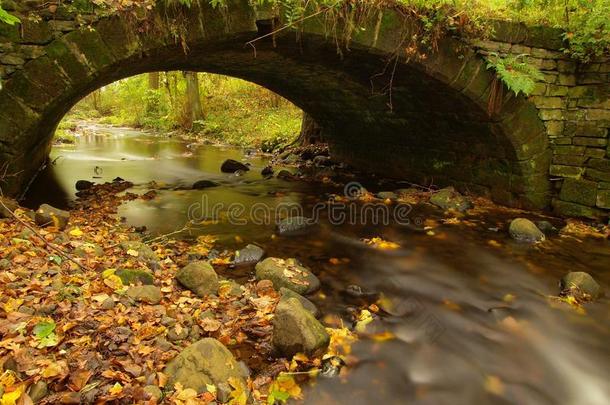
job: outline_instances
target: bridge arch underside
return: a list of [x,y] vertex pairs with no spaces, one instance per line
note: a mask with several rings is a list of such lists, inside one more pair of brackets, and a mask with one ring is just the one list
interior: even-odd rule
[[[549,152],[544,129],[533,106],[523,98],[505,96],[499,113],[490,118],[485,110],[493,76],[485,70],[484,61],[473,59],[457,69],[460,63],[443,61],[443,54],[423,65],[398,63],[387,65],[387,56],[376,50],[354,46],[340,58],[334,45],[322,36],[305,34],[297,43],[293,34],[278,38],[275,47],[269,42],[256,43],[256,56],[252,48],[243,45],[257,33],[247,32],[226,38],[189,44],[187,53],[179,44],[149,48],[144,52],[126,52],[124,43],[106,40],[103,35],[89,46],[81,45],[81,55],[70,46],[57,45],[44,56],[28,63],[22,72],[10,77],[0,95],[0,128],[11,137],[0,139],[0,160],[10,162],[9,172],[20,172],[3,187],[13,194],[22,189],[48,155],[52,134],[61,119],[78,100],[101,86],[132,75],[153,71],[180,70],[204,71],[238,77],[261,85],[281,95],[313,116],[321,125],[335,155],[360,169],[421,184],[454,185],[459,189],[490,196],[501,204],[542,209],[550,198],[548,182]],[[83,55],[88,63],[80,63]]]

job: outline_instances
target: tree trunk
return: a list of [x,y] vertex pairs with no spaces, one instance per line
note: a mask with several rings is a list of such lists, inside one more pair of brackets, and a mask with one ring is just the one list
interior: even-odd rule
[[198,74],[195,72],[183,72],[186,82],[185,105],[185,129],[193,129],[193,123],[196,121],[200,121],[204,119],[204,117],[200,94]]
[[149,88],[151,90],[158,90],[160,87],[160,76],[159,72],[152,72],[148,74],[148,78]]
[[317,123],[310,115],[303,111],[303,116],[301,130],[297,143],[300,145],[308,145],[323,142],[322,135],[322,129]]

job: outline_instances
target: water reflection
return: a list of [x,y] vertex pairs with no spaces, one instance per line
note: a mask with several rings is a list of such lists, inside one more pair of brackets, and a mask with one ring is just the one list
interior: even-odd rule
[[[330,225],[326,220],[305,236],[275,238],[272,224],[236,226],[224,220],[222,214],[201,224],[193,232],[217,235],[222,247],[237,248],[253,241],[263,246],[270,256],[299,258],[320,276],[324,288],[311,298],[325,314],[333,314],[348,325],[351,311],[363,303],[348,297],[344,292],[348,285],[357,284],[366,290],[383,293],[386,313],[369,326],[370,333],[390,330],[398,339],[381,342],[364,338],[354,346],[355,365],[345,379],[319,379],[307,388],[304,402],[310,404],[526,404],[610,404],[610,346],[610,304],[607,297],[586,307],[586,316],[565,307],[554,307],[546,296],[557,294],[557,280],[568,271],[587,270],[607,288],[610,281],[610,248],[608,241],[555,236],[535,247],[512,242],[503,229],[512,216],[499,210],[473,219],[472,225],[446,225],[436,229],[434,236],[405,226]],[[258,202],[273,207],[286,202],[298,202],[308,208],[334,189],[304,183],[262,179],[260,172],[267,162],[261,157],[246,157],[241,149],[206,146],[190,147],[183,142],[132,130],[91,128],[97,133],[81,138],[75,146],[54,148],[52,158],[61,157],[41,175],[30,196],[30,202],[67,203],[74,195],[75,180],[109,181],[118,176],[136,183],[135,192],[145,192],[150,181],[170,187],[187,186],[202,178],[219,182],[221,186],[202,190],[163,190],[151,201],[132,201],[119,210],[131,225],[145,225],[154,233],[168,233],[185,225],[189,208],[206,197],[209,204],[237,202],[249,207]],[[250,162],[252,170],[241,177],[220,173],[220,165],[227,157]],[[381,252],[361,242],[361,238],[377,236],[399,243],[400,249]],[[415,207],[414,213],[429,220],[442,219],[444,214],[427,206]],[[245,269],[244,279],[252,276],[252,269]]]

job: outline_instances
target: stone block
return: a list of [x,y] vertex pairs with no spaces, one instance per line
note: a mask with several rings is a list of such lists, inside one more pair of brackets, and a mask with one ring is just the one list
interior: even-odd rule
[[583,165],[586,161],[586,157],[584,156],[561,155],[555,155],[552,160],[552,163],[556,165],[560,165],[575,166],[579,167]]
[[572,86],[576,85],[576,76],[572,74],[559,74],[558,79],[558,83],[562,85]]
[[559,155],[584,155],[585,150],[585,146],[573,146],[561,145],[559,146],[555,146],[553,149],[554,154]]
[[606,209],[610,209],[610,191],[609,189],[606,189],[602,190],[598,190],[596,205],[597,207]]
[[607,155],[606,154],[606,149],[594,148],[586,148],[585,152],[585,156],[587,157],[598,158],[602,158]]
[[562,109],[566,106],[565,100],[559,97],[535,96],[531,97],[532,100],[538,108]]
[[569,166],[563,165],[556,165],[554,164],[550,166],[550,173],[552,176],[556,176],[568,178],[580,178],[585,171],[585,169],[580,167]]
[[601,171],[596,169],[588,168],[587,168],[585,173],[586,177],[595,180],[599,181],[610,182],[610,173]]
[[592,207],[584,206],[579,204],[558,200],[560,199],[553,199],[552,204],[554,212],[562,216],[569,217],[582,217],[592,219],[597,219],[604,215],[603,211]]
[[606,146],[608,144],[608,140],[605,138],[600,138],[578,137],[574,137],[573,140],[573,144],[576,145],[592,146],[595,147],[595,146],[602,147]]
[[597,198],[597,182],[581,179],[565,178],[563,182],[559,196],[560,199],[564,201],[571,202],[587,206],[595,206]]
[[555,120],[563,120],[564,116],[563,114],[563,110],[557,109],[541,109],[539,113],[540,119],[544,121]]

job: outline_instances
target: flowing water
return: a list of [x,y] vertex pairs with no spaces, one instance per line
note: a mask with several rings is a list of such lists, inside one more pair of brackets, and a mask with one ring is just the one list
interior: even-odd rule
[[[344,293],[349,285],[360,285],[364,290],[383,294],[383,315],[368,326],[369,338],[364,337],[354,345],[348,374],[337,378],[319,378],[306,388],[304,402],[310,404],[574,404],[610,404],[610,303],[607,297],[585,306],[586,315],[546,297],[558,293],[558,280],[568,271],[588,271],[606,290],[610,284],[610,241],[601,239],[552,236],[537,246],[516,243],[507,236],[506,226],[516,214],[507,209],[487,210],[453,224],[444,224],[430,232],[398,224],[378,225],[356,221],[331,224],[327,210],[321,210],[319,226],[299,236],[274,236],[275,227],[269,215],[298,203],[305,214],[315,211],[316,203],[326,200],[329,192],[342,193],[342,189],[327,185],[262,178],[259,171],[267,164],[264,157],[250,156],[242,149],[205,145],[189,145],[183,141],[134,130],[91,125],[75,145],[54,147],[52,154],[55,164],[49,166],[34,183],[27,201],[32,206],[45,202],[64,207],[74,198],[76,180],[110,181],[117,176],[135,183],[133,192],[146,193],[156,181],[157,197],[148,201],[137,200],[123,205],[119,213],[130,225],[145,226],[154,234],[171,232],[182,228],[190,217],[204,223],[190,232],[216,235],[220,247],[236,249],[252,242],[263,246],[269,256],[298,258],[318,275],[324,287],[311,298],[325,314],[327,323],[339,319],[349,324],[352,312],[367,300]],[[412,223],[444,220],[444,213],[426,204],[409,211]],[[220,173],[220,165],[227,157],[251,163],[251,170],[242,176]],[[361,241],[376,236],[398,243],[400,249],[378,250]],[[220,186],[202,190],[187,190],[197,179],[215,180]],[[390,330],[397,338],[380,342],[374,334]],[[237,275],[243,279],[253,275],[253,268]],[[551,218],[552,223],[561,228],[563,221]]]

